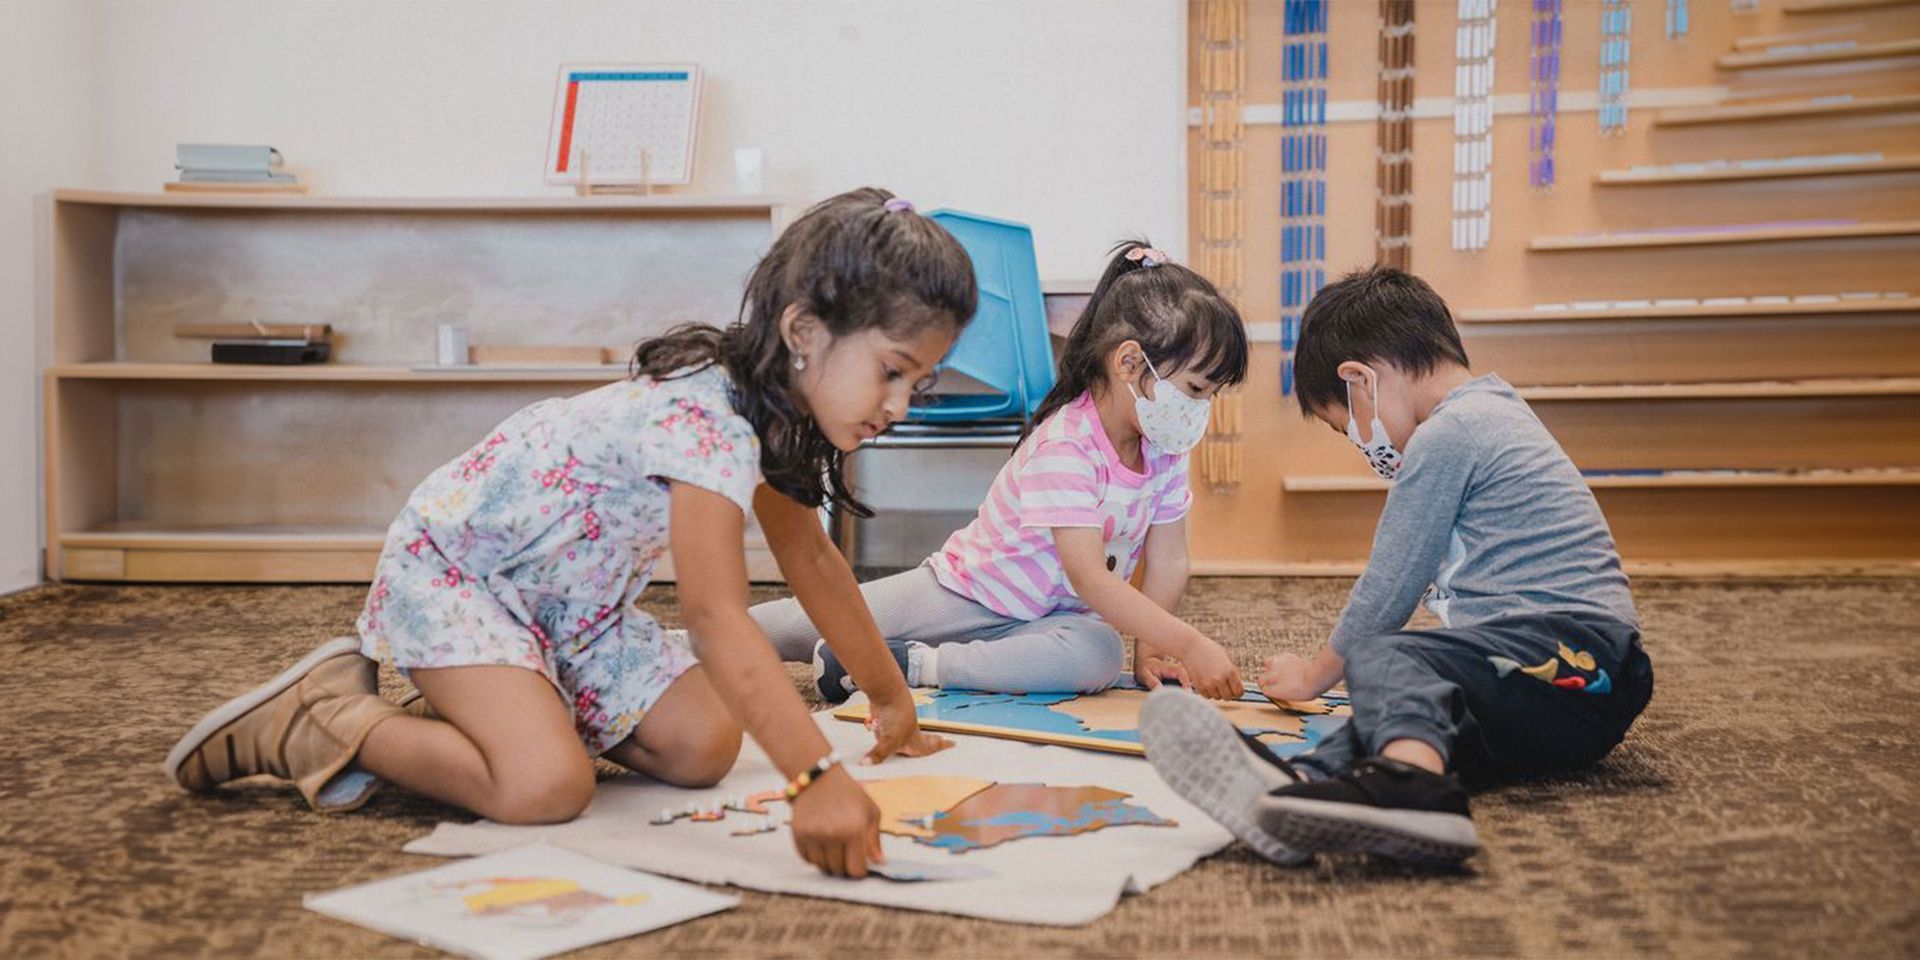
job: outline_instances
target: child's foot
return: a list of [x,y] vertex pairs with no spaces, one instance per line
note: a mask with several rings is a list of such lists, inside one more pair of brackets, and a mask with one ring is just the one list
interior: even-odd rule
[[211,711],[168,754],[163,769],[183,789],[205,793],[228,781],[266,773],[294,783],[315,810],[341,813],[364,804],[380,785],[375,778],[349,766],[374,724],[402,712],[376,694],[377,666],[359,653],[358,639],[348,637],[326,643],[268,683]]
[[1358,761],[1350,770],[1332,779],[1294,784],[1276,789],[1257,804],[1259,825],[1288,845],[1312,852],[1368,852],[1398,860],[1429,865],[1453,866],[1478,851],[1479,841],[1469,813],[1467,795],[1455,776],[1438,774],[1383,756]]
[[1194,804],[1266,859],[1286,866],[1307,862],[1310,854],[1288,847],[1255,823],[1256,802],[1271,791],[1300,781],[1290,766],[1256,739],[1244,735],[1207,700],[1168,685],[1150,693],[1140,712],[1140,732],[1149,760],[1161,777],[1185,799]]
[[[816,641],[813,659],[813,676],[820,695],[830,703],[840,703],[846,701],[858,687],[825,641]],[[887,646],[903,676],[912,679],[909,673],[908,651],[909,643],[902,641],[888,641]]]

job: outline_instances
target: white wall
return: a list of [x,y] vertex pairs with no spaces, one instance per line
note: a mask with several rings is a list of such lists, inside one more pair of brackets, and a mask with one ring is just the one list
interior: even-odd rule
[[543,194],[557,192],[540,181],[557,66],[566,61],[696,61],[708,78],[695,191],[730,192],[735,146],[764,149],[769,191],[808,201],[867,182],[887,186],[927,207],[949,205],[1030,222],[1036,229],[1043,277],[1067,279],[1097,276],[1103,250],[1124,236],[1142,232],[1172,251],[1186,245],[1184,7],[1173,0],[1070,2],[935,0],[748,2],[209,2],[202,0],[102,0],[102,100],[96,126],[104,185],[149,190],[170,177],[174,143],[193,140],[271,142],[316,189],[338,194]]
[[53,186],[94,180],[92,129],[95,121],[96,74],[89,67],[98,37],[94,3],[69,0],[6,0],[0,3],[0,345],[0,481],[0,594],[40,580],[40,388],[36,372],[50,345],[35,321],[35,197]]

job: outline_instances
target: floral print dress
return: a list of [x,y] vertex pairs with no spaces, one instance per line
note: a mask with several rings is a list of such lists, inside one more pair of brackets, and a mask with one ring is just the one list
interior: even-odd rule
[[747,512],[760,477],[758,440],[750,424],[733,409],[732,384],[722,369],[711,367],[666,378],[623,381],[573,397],[544,400],[518,411],[475,446],[421,483],[388,531],[368,599],[357,624],[365,654],[405,670],[476,665],[515,665],[544,675],[572,707],[578,734],[595,757],[625,739],[672,682],[696,662],[688,646],[635,604],[659,557],[669,546],[669,480],[687,483],[724,495]]

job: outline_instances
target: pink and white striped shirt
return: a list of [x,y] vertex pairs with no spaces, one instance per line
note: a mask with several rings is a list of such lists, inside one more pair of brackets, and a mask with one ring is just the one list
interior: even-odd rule
[[1031,621],[1055,612],[1088,612],[1089,608],[1074,595],[1058,555],[1051,527],[1090,527],[1102,529],[1109,568],[1124,580],[1133,576],[1150,526],[1184,519],[1192,503],[1187,455],[1158,455],[1142,441],[1144,473],[1124,467],[1102,425],[1090,394],[1083,394],[1039,425],[998,473],[975,520],[955,533],[928,562],[942,586],[1008,617]]

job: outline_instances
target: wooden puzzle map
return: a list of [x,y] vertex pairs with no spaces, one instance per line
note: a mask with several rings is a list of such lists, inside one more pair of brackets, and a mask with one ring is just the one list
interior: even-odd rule
[[[1138,755],[1144,755],[1138,728],[1138,714],[1147,692],[1134,688],[1116,688],[1092,695],[1063,693],[998,694],[952,689],[914,690],[921,726],[930,730],[983,735]],[[1229,720],[1284,758],[1310,750],[1325,734],[1340,725],[1351,712],[1344,693],[1330,693],[1314,701],[1278,703],[1258,694],[1247,694],[1238,701],[1217,703]],[[839,719],[863,722],[869,717],[867,704],[858,700],[832,712]]]
[[[1035,783],[1001,783],[962,776],[914,776],[860,781],[881,812],[881,831],[956,854],[1030,837],[1076,835],[1110,827],[1130,825],[1175,826],[1177,822],[1155,815],[1151,810],[1125,802],[1130,794],[1097,786],[1057,786]],[[731,799],[717,805],[663,810],[650,821],[656,825],[669,825],[682,819],[697,823],[729,820],[728,812],[745,814],[745,823],[729,832],[738,837],[774,831],[785,822],[785,813],[768,805],[784,803],[784,793],[776,790]]]

